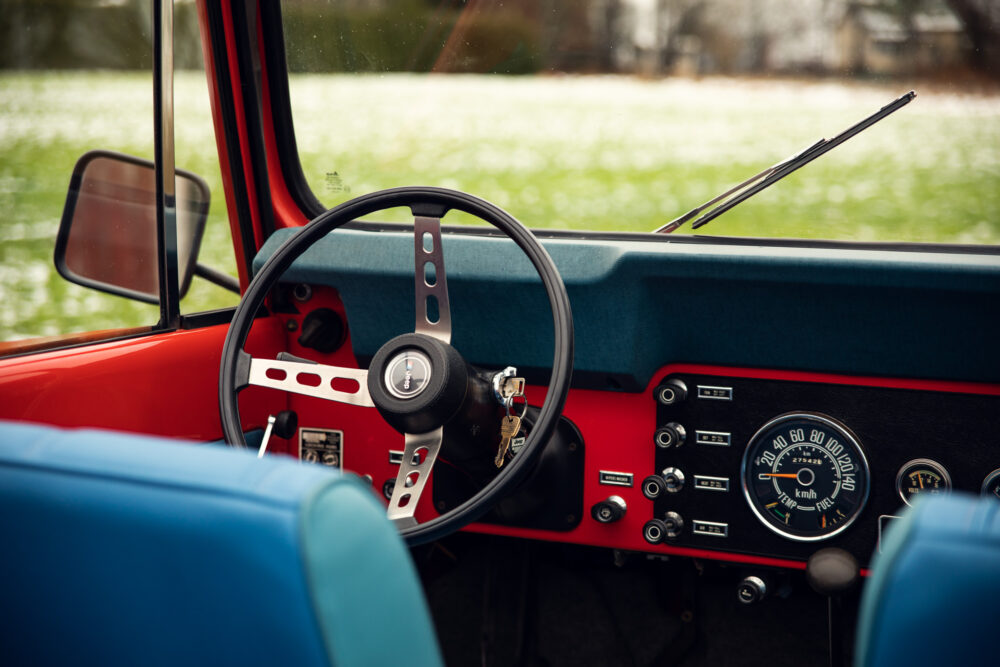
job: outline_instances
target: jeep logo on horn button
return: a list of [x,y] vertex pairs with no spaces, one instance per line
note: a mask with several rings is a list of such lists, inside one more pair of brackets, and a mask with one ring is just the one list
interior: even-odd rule
[[409,399],[419,395],[426,387],[431,375],[431,366],[429,358],[420,351],[410,349],[397,354],[387,365],[384,376],[384,383],[388,392],[396,398]]

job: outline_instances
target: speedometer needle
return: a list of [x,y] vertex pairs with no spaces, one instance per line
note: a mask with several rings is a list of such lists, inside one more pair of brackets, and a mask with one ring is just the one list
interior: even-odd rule
[[762,473],[761,476],[764,477],[772,477],[785,478],[796,479],[798,474],[793,473]]

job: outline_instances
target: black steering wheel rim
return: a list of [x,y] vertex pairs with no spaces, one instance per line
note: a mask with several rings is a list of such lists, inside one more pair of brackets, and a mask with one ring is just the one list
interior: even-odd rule
[[449,210],[458,210],[475,216],[491,224],[512,239],[527,256],[538,273],[546,291],[553,319],[554,335],[552,371],[542,408],[522,451],[489,483],[469,500],[439,517],[401,530],[401,535],[412,545],[436,540],[481,517],[507,490],[516,486],[530,470],[556,426],[567,396],[571,378],[574,347],[572,314],[566,289],[551,257],[530,231],[510,215],[495,205],[463,192],[431,187],[400,187],[364,195],[322,213],[282,244],[255,275],[234,314],[223,347],[219,387],[220,417],[226,443],[238,447],[246,447],[238,410],[238,375],[246,370],[239,367],[247,357],[243,350],[255,316],[272,288],[293,262],[319,239],[348,222],[387,208],[409,207],[415,215],[430,215],[440,218]]

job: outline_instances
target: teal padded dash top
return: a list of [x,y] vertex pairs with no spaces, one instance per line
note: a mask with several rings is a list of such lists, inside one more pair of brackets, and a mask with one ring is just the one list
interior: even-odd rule
[[[575,237],[541,240],[562,275],[571,302],[575,332],[574,385],[599,389],[642,390],[659,367],[677,362],[879,376],[1000,382],[1000,360],[995,336],[1000,326],[1000,265],[997,255],[849,247],[783,247],[745,241],[741,243],[635,234],[632,240],[582,233]],[[551,369],[552,363],[552,314],[538,276],[524,253],[507,238],[451,233],[442,236],[452,322],[452,343],[468,362],[487,368]],[[401,226],[398,231],[336,230],[303,254],[286,272],[284,281],[335,286],[345,306],[354,353],[364,362],[392,337],[414,330],[414,266],[412,233]],[[296,230],[282,229],[271,235],[254,260],[255,272]]]
[[1000,503],[995,498],[956,494],[922,499],[900,519],[890,525],[880,554],[873,560],[873,572],[865,587],[857,636],[856,663],[859,667],[915,667],[949,665],[981,665],[997,663],[997,641],[1000,632]]
[[133,435],[89,430],[74,431],[0,421],[0,663],[14,665],[338,665],[441,665],[440,654],[421,588],[406,549],[371,490],[357,479],[276,456],[258,460],[252,452]]

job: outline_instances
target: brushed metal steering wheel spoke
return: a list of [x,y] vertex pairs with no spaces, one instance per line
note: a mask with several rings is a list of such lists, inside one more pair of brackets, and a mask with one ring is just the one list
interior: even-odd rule
[[[345,368],[315,363],[255,358],[251,358],[249,364],[248,385],[274,388],[302,395],[314,397],[357,406],[374,407],[367,385],[368,370]],[[334,383],[345,387],[335,389]],[[356,383],[358,388],[354,389],[352,383]]]
[[440,449],[443,436],[443,427],[439,427],[431,431],[421,434],[406,433],[403,457],[388,506],[387,515],[400,529],[417,525],[414,514]]
[[441,237],[439,218],[416,215],[414,225],[415,287],[416,311],[415,333],[428,335],[438,339],[447,344],[451,342],[451,319]]

